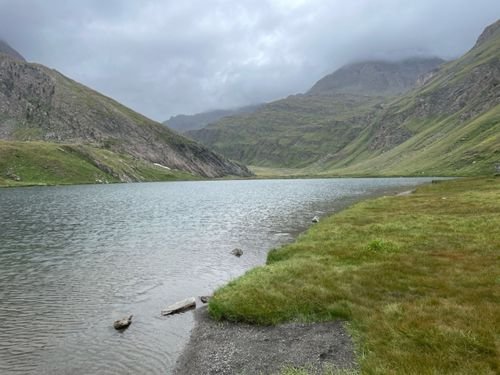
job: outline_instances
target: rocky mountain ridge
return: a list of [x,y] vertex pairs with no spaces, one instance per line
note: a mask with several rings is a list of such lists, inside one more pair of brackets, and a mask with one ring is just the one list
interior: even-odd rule
[[183,115],[183,114],[170,117],[168,120],[162,123],[172,129],[182,133],[200,129],[208,125],[216,122],[223,118],[242,114],[256,112],[263,104],[257,104],[231,109],[220,109],[198,113],[193,115]]
[[[429,71],[412,70],[415,81],[411,89],[401,84],[404,80],[399,75],[393,80],[386,78],[391,69],[368,69],[369,74],[362,73],[364,66],[380,66],[372,63],[347,66],[318,82],[308,93],[270,103],[254,113],[224,119],[203,129],[187,133],[192,137],[230,157],[258,167],[273,168],[294,168],[299,174],[370,175],[410,175],[415,174],[454,175],[490,173],[500,161],[498,155],[500,147],[500,20],[485,29],[472,49],[457,60],[442,64],[440,60],[430,59],[429,64],[419,64],[427,67]],[[406,88],[404,93],[396,96],[394,88]],[[366,91],[359,90],[366,82]],[[375,95],[382,92],[386,94],[382,97]],[[376,79],[373,72],[381,73]]]
[[206,147],[172,132],[164,126],[149,119],[125,107],[112,99],[107,97],[64,76],[58,72],[38,64],[32,64],[6,54],[0,54],[0,139],[11,141],[40,141],[56,143],[89,145],[120,154],[128,155],[136,159],[205,177],[221,177],[227,175],[247,176],[251,174],[246,167],[210,151]]
[[9,56],[14,59],[22,61],[26,61],[24,57],[17,51],[11,47],[8,43],[1,39],[0,40],[0,54],[4,54]]
[[[336,153],[353,141],[382,108],[382,104],[397,91],[408,90],[411,80],[415,86],[417,80],[422,74],[436,69],[443,61],[435,58],[416,58],[392,63],[370,61],[348,65],[325,77],[319,81],[305,94],[294,95],[284,99],[268,103],[252,113],[227,117],[202,129],[187,132],[186,135],[205,144],[230,158],[252,165],[271,167],[301,168]],[[389,78],[392,71],[398,72],[395,77]]]
[[399,95],[408,91],[414,87],[419,77],[435,69],[440,65],[444,63],[444,60],[437,58],[412,58],[399,61],[364,61],[346,65],[319,80],[306,94],[309,95],[321,95],[350,94],[370,96],[392,96]]

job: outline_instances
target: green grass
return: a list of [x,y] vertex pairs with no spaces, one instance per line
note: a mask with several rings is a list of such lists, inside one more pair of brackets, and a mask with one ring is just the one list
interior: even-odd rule
[[365,374],[496,374],[500,372],[500,207],[500,178],[462,179],[427,185],[408,196],[392,196],[360,203],[315,225],[294,243],[269,252],[266,266],[253,269],[217,291],[208,305],[213,318],[269,325],[289,321],[303,321],[308,322],[347,319],[357,346],[361,372]]
[[87,145],[69,145],[40,142],[16,142],[0,141],[0,186],[54,185],[65,184],[110,183],[124,181],[159,181],[195,179],[193,175],[182,171],[168,170],[142,160],[135,159],[128,155],[121,154]]
[[214,125],[209,125],[206,129],[190,133],[196,139],[231,159],[238,160],[246,164],[270,167],[300,168],[309,165],[325,155],[336,153],[355,138],[367,122],[365,117],[374,110],[382,100],[381,98],[339,94],[333,97],[292,96],[269,104],[253,113],[224,118]]
[[457,115],[453,115],[437,121],[424,119],[419,121],[419,125],[423,130],[405,142],[384,153],[368,158],[362,156],[356,160],[351,160],[348,166],[344,160],[318,173],[328,175],[375,175],[389,176],[393,175],[462,176],[491,175],[495,172],[495,165],[500,164],[500,104],[490,110],[460,126],[457,126]]

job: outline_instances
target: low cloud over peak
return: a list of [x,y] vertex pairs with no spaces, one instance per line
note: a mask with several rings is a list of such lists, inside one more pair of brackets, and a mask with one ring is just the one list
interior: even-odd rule
[[500,14],[500,2],[493,0],[398,1],[394,0],[310,0],[228,1],[224,0],[179,2],[155,0],[140,1],[120,0],[101,1],[91,0],[77,2],[32,0],[0,0],[0,36],[29,60],[41,63],[59,70],[68,76],[92,87],[157,120],[163,120],[177,113],[193,113],[214,108],[233,107],[266,101],[308,90],[316,80],[347,63],[367,59],[398,59],[413,56],[437,56],[447,59],[456,57],[471,48],[480,32]]

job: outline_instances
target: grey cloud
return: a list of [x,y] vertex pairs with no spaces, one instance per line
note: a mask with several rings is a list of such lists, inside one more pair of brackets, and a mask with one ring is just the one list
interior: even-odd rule
[[176,113],[192,113],[214,108],[232,107],[270,100],[307,90],[317,79],[346,63],[366,59],[397,59],[417,55],[439,56],[448,59],[458,56],[471,47],[481,30],[500,16],[500,3],[496,0],[422,0],[418,1],[384,0],[321,0],[215,1],[103,0],[0,0],[0,35],[28,59],[52,67],[73,78],[96,89],[157,120],[163,120]]

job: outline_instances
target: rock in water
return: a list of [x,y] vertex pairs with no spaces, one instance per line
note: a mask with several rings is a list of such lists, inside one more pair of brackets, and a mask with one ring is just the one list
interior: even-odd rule
[[230,254],[237,256],[237,257],[241,257],[243,255],[243,251],[241,249],[237,248],[236,248],[230,252],[232,253]]
[[162,316],[163,315],[170,315],[182,312],[196,307],[196,299],[193,297],[186,299],[170,305],[161,311]]
[[314,223],[318,223],[319,221],[319,217],[318,216],[314,216],[312,219],[313,224]]
[[205,304],[209,302],[209,301],[212,296],[201,296],[199,297],[201,302]]
[[113,327],[118,330],[122,330],[128,327],[132,323],[132,319],[133,315],[131,315],[127,318],[122,318],[124,319],[117,320],[113,323]]

